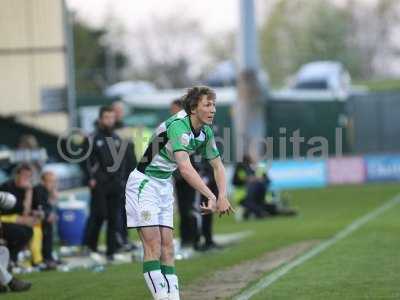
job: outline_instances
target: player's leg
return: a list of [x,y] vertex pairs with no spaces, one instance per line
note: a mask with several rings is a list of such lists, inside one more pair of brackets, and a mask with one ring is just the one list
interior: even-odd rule
[[159,220],[161,237],[161,265],[162,271],[168,284],[169,292],[169,300],[179,300],[179,287],[178,278],[175,271],[174,253],[173,232],[173,216],[174,208],[173,204],[174,200],[173,191],[173,186],[171,181],[164,183],[160,191],[160,199],[162,204],[160,208]]
[[169,300],[179,300],[179,285],[178,278],[176,274],[174,256],[173,229],[166,227],[160,227],[161,237],[161,269],[164,276],[167,282],[169,295],[170,295]]
[[9,262],[9,253],[8,249],[4,246],[0,246],[0,286],[4,286],[3,287],[7,285],[11,282],[12,278],[12,276],[7,270]]
[[92,251],[97,252],[98,242],[99,235],[107,212],[105,192],[102,187],[98,186],[91,190],[91,195],[90,210],[89,217],[86,224],[84,242],[87,247]]
[[168,289],[166,281],[164,276],[161,271],[160,257],[161,255],[161,235],[160,230],[158,226],[153,226],[151,227],[143,227],[138,229],[139,236],[142,242],[144,251],[143,268],[143,272],[146,283],[155,300],[168,300]]
[[138,228],[138,232],[143,245],[144,253],[143,272],[146,283],[155,300],[168,300],[168,293],[167,284],[161,270],[160,260],[161,252],[161,236],[159,226],[159,214],[160,212],[157,182],[135,170],[129,177],[126,187],[126,202],[125,206],[127,218],[127,227]]

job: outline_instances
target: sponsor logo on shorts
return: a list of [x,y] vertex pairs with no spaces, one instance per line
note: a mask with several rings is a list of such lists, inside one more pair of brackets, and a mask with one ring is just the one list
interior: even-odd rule
[[141,217],[143,221],[147,222],[150,221],[151,217],[151,212],[149,211],[142,211],[141,213]]

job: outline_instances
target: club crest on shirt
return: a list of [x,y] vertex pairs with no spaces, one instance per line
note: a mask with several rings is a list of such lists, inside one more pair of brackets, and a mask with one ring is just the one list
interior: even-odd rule
[[215,151],[216,150],[218,149],[214,138],[212,141],[212,147]]
[[190,142],[190,138],[188,134],[183,134],[180,139],[181,140],[181,144],[184,146],[188,146]]
[[151,217],[151,212],[146,210],[147,211],[142,211],[141,213],[141,217],[143,221],[147,222],[150,221]]

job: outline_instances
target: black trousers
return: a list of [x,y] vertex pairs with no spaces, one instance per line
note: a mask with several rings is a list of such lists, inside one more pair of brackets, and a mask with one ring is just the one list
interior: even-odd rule
[[[198,224],[199,228],[197,228],[196,246],[200,246],[199,244],[201,237],[202,236],[203,236],[205,241],[205,245],[209,245],[213,243],[214,243],[213,238],[213,214],[210,214],[206,215],[202,215],[201,218],[201,224]],[[215,195],[218,197],[218,188],[215,181],[210,179],[207,185],[213,193]],[[200,203],[204,203],[207,204],[208,200],[207,198],[203,196],[199,193],[197,194],[201,197],[200,199]]]
[[180,225],[179,223],[181,238],[181,246],[193,246],[196,239],[197,232],[196,225],[196,220],[194,207],[195,197],[195,191],[184,179],[175,181],[175,189],[177,198],[178,208],[180,216]]
[[125,197],[123,196],[120,203],[119,207],[119,211],[117,215],[117,245],[119,246],[123,246],[124,244],[128,243],[128,236],[127,221],[125,205]]
[[201,221],[200,228],[197,229],[198,234],[197,232],[196,240],[195,242],[196,246],[201,246],[199,245],[200,241],[202,235],[203,236],[205,241],[205,245],[209,245],[213,243],[213,236],[212,232],[213,224],[213,214],[209,214],[207,215],[202,215],[201,217]]
[[119,223],[119,215],[121,212],[121,206],[123,194],[123,188],[122,184],[113,182],[107,183],[97,183],[95,187],[91,192],[92,197],[90,207],[90,214],[86,226],[84,244],[89,247],[93,251],[97,251],[99,234],[105,220],[107,221],[106,240],[107,247],[106,254],[109,256],[115,253],[117,246],[116,239]]
[[45,221],[42,224],[43,237],[42,246],[42,253],[44,260],[53,260],[52,252],[53,250],[53,224]]
[[33,235],[33,231],[31,227],[19,224],[9,223],[2,223],[3,238],[7,241],[7,246],[10,252],[10,259],[15,262],[17,261],[18,252],[22,250],[27,246]]

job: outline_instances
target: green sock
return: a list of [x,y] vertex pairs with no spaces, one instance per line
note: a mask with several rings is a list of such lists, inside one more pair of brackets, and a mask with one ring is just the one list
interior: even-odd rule
[[160,261],[156,260],[151,261],[143,261],[143,273],[147,286],[149,290],[152,294],[154,299],[167,299],[169,290],[168,284],[165,278],[165,275],[162,274],[161,271]]
[[161,268],[160,261],[156,260],[152,260],[154,261],[144,261],[143,264],[143,273],[145,273],[156,270],[160,270]]
[[176,274],[176,270],[174,266],[161,265],[161,271],[162,273],[167,275],[168,274]]

